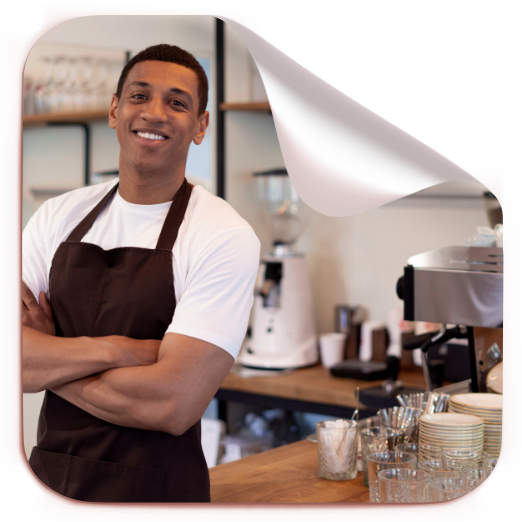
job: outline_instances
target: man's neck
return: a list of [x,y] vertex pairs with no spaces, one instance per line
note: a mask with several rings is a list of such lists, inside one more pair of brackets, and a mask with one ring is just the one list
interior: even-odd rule
[[167,174],[169,175],[151,172],[144,173],[136,172],[130,172],[120,168],[119,184],[118,191],[121,197],[126,201],[130,203],[142,205],[150,205],[168,202],[173,200],[174,196],[181,186],[185,176],[185,169],[178,169],[178,172],[171,171]]

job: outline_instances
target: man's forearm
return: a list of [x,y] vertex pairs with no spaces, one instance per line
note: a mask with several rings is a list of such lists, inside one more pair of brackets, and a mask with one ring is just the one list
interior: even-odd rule
[[113,369],[53,388],[52,391],[73,404],[93,415],[108,422],[127,427],[173,433],[176,429],[170,425],[175,407],[176,395],[175,389],[170,390],[163,385],[165,381],[159,377],[160,366],[154,365],[146,367],[134,367]]
[[182,335],[168,333],[160,348],[157,363],[147,366],[114,369],[51,389],[66,400],[93,415],[108,422],[127,427],[167,432],[173,435],[181,435],[201,417],[232,365],[233,359],[227,352],[207,342]]
[[23,325],[22,339],[23,343],[23,390],[27,393],[39,392],[46,389],[112,368],[117,366],[117,353],[113,346],[108,342],[102,340],[94,341],[86,337],[81,337],[70,339],[48,335]]
[[48,335],[23,325],[22,337],[23,383],[23,392],[28,393],[34,393],[95,374],[113,368],[153,363],[156,359],[155,355],[159,346],[159,341],[138,341],[115,336],[96,338],[81,337],[75,338],[65,338]]

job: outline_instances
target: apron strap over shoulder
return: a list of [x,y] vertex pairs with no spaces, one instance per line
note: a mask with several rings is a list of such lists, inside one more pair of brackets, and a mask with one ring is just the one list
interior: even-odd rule
[[[156,249],[172,250],[177,237],[179,228],[183,220],[190,197],[193,186],[184,179],[183,183],[175,195],[173,201],[166,218],[159,237]],[[106,195],[77,226],[65,241],[70,242],[80,242],[93,225],[96,219],[118,188],[119,184],[118,182]]]
[[107,203],[118,188],[119,183],[117,183],[106,195],[91,211],[77,226],[69,236],[66,241],[69,242],[80,242],[92,226],[99,215]]
[[175,195],[161,231],[157,244],[156,249],[165,250],[172,250],[178,234],[179,229],[184,217],[188,204],[193,187],[185,178],[181,186]]

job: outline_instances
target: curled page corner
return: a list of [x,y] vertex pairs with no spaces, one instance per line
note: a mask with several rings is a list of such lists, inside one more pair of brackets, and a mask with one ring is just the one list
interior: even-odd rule
[[315,75],[243,25],[222,17],[242,38],[258,67],[268,96],[283,157],[293,185],[302,200],[314,210],[331,217],[344,217],[364,212],[446,181],[463,180],[476,180],[470,174],[431,148],[358,103]]

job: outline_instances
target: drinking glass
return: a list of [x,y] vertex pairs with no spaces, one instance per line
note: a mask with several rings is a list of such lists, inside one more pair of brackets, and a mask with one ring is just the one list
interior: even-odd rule
[[461,476],[464,469],[460,461],[452,460],[442,458],[444,459],[436,459],[420,461],[418,463],[418,469],[430,473],[433,479],[448,477],[456,477]]
[[120,60],[111,60],[109,63],[109,75],[108,84],[110,93],[115,93],[117,89],[117,84],[123,68],[125,64]]
[[468,469],[463,470],[462,476],[467,478],[484,480],[490,476],[493,470],[492,467],[487,466],[485,467],[479,467]]
[[57,56],[54,62],[54,80],[56,91],[56,102],[54,107],[50,112],[70,112],[72,107],[72,102],[69,89],[70,84],[68,76],[68,62],[66,56],[60,55],[62,56]]
[[51,83],[52,73],[52,68],[53,66],[51,58],[44,57],[40,59],[45,62],[45,77],[43,82],[38,84],[35,89],[35,112],[39,114],[47,112],[47,86]]
[[316,423],[317,443],[318,447],[319,467],[319,475],[323,478],[330,480],[351,480],[356,478],[357,474],[356,464],[357,462],[357,425],[356,421],[341,420],[335,421],[324,421]]
[[112,96],[112,94],[107,83],[108,79],[108,61],[101,58],[96,60],[94,71],[94,92],[96,109],[108,109]]
[[429,460],[438,459],[442,458],[442,454],[443,452],[441,447],[436,445],[419,443],[419,460]]
[[429,473],[422,470],[403,468],[381,470],[378,474],[379,495],[381,503],[421,503],[429,501],[429,485],[432,479]]
[[381,503],[379,492],[378,475],[379,472],[387,469],[401,468],[416,469],[417,459],[414,455],[402,452],[390,451],[385,452],[372,453],[366,456],[368,470],[368,480],[370,491],[370,502],[375,503]]
[[467,477],[450,477],[448,478],[441,478],[433,479],[430,485],[430,498],[432,502],[439,502],[461,497],[474,489],[484,481],[479,479],[475,479]]
[[367,428],[359,432],[360,437],[362,458],[363,481],[365,486],[369,486],[368,479],[368,475],[366,457],[371,453],[387,451],[393,451],[396,445],[402,443],[404,440],[404,431],[384,426],[376,426],[378,427]]
[[470,465],[466,460],[465,464],[466,472],[466,476],[479,479],[484,482],[490,478],[495,472],[495,468],[498,462],[498,458],[485,458],[481,457],[474,461]]
[[491,458],[483,460],[482,464],[484,467],[488,467],[495,468],[496,464],[497,464],[498,460],[497,458]]
[[402,443],[397,445],[396,445],[394,449],[396,451],[409,453],[415,455],[419,461],[420,453],[420,447],[419,443]]
[[445,458],[453,460],[457,460],[461,462],[464,468],[473,468],[482,467],[482,463],[486,460],[491,458],[491,455],[487,453],[482,451],[468,450],[448,450],[444,452]]
[[58,112],[59,101],[58,98],[57,81],[58,75],[57,71],[60,59],[57,57],[44,57],[40,59],[45,62],[45,79],[43,83],[38,85],[35,90],[35,113],[54,113]]
[[63,80],[60,85],[59,89],[60,105],[60,111],[67,113],[73,112],[76,109],[75,104],[76,73],[76,58],[66,57],[64,56],[61,61],[62,65],[62,73]]

